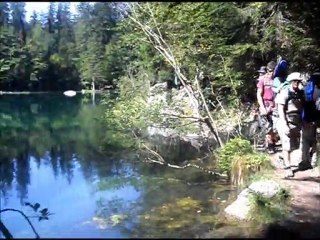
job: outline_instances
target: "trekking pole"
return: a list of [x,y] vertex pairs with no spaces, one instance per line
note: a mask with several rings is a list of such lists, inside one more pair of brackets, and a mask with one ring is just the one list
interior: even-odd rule
[[278,55],[277,58],[278,59],[277,62],[278,64],[282,59],[281,55]]

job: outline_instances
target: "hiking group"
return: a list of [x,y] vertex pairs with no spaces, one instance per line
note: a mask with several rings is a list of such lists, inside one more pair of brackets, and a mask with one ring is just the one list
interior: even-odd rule
[[[302,168],[315,168],[317,160],[317,127],[319,127],[320,117],[320,71],[315,71],[306,82],[300,72],[293,72],[289,74],[289,63],[285,60],[280,60],[277,64],[272,61],[268,63],[266,67],[261,67],[258,71],[260,76],[257,80],[257,99],[259,106],[260,117],[264,117],[267,130],[265,140],[267,153],[275,153],[276,147],[276,142],[281,141],[282,149],[282,157],[285,170],[286,168],[285,178],[293,177],[297,169]],[[301,162],[297,167],[291,160],[291,153],[296,149],[301,149]]]

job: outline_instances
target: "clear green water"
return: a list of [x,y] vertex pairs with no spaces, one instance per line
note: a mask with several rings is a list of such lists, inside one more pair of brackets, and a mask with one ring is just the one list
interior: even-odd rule
[[[107,127],[98,120],[102,118],[106,106],[99,103],[99,97],[93,105],[90,96],[86,98],[80,95],[71,98],[58,94],[48,94],[44,95],[18,95],[14,96],[0,95],[0,171],[1,209],[12,208],[21,210],[29,216],[40,236],[46,238],[61,238],[74,237],[97,238],[156,237],[200,237],[217,228],[217,214],[223,207],[230,194],[234,192],[230,186],[216,182],[196,170],[175,170],[155,165],[144,164],[132,160],[133,153],[125,153],[120,157],[113,155],[112,148],[106,148],[102,145],[107,137]],[[34,234],[23,218],[18,213],[6,212],[1,214],[1,219],[12,233],[14,237],[33,238]],[[39,221],[34,212],[25,202],[38,203],[53,213],[48,220]]]

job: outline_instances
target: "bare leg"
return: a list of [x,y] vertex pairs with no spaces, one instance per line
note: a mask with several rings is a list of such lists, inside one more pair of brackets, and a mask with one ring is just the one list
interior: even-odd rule
[[311,160],[311,165],[313,168],[317,166],[317,159],[318,155],[317,142],[316,142],[312,145],[311,152],[312,153]]
[[290,156],[291,158],[291,152],[289,151],[285,151],[284,149],[283,154],[283,158],[286,171],[285,176],[286,177],[293,177],[294,175],[293,170],[291,166],[291,161]]

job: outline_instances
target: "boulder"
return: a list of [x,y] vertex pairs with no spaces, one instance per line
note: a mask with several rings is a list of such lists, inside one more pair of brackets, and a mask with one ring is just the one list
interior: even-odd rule
[[252,193],[260,194],[264,196],[264,197],[271,198],[277,194],[280,190],[281,189],[280,185],[276,182],[272,180],[260,180],[262,181],[253,182],[249,187],[245,189],[239,194],[237,198],[233,203],[226,207],[224,211],[229,215],[236,218],[240,220],[247,220],[251,208],[250,203],[250,195],[252,195]]
[[250,211],[250,202],[248,197],[238,197],[234,202],[227,207],[225,208],[225,212],[230,215],[237,218],[238,219],[243,220],[247,219],[249,211]]
[[281,188],[279,184],[273,180],[265,180],[263,181],[254,182],[247,188],[250,190],[256,193],[258,193],[264,196],[264,197],[271,198],[277,194],[280,190],[280,188]]
[[160,126],[155,123],[153,126],[148,128],[148,133],[150,136],[159,135],[166,137],[174,135],[182,136],[186,135],[195,134],[200,135],[202,138],[205,134],[206,138],[210,132],[206,125],[201,122],[195,122],[195,119],[199,118],[200,115],[199,110],[199,104],[196,98],[191,97],[187,94],[186,87],[179,90],[173,88],[171,91],[167,91],[166,83],[158,83],[151,87],[147,102],[149,106],[155,106],[160,107],[159,111],[162,116],[163,123],[170,119],[179,118],[179,116],[182,116],[183,125],[193,126],[193,132],[189,132],[184,134],[179,133],[172,129],[167,130]]

